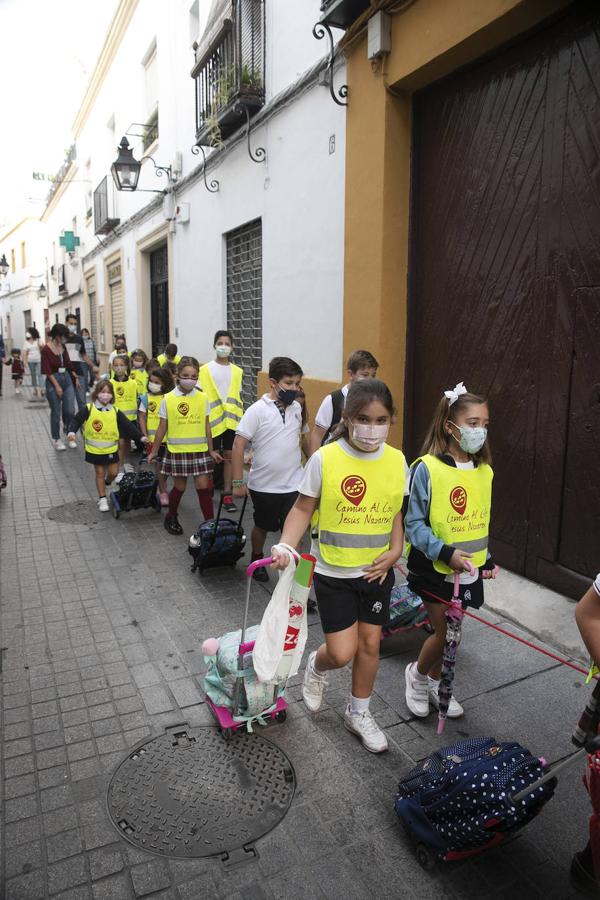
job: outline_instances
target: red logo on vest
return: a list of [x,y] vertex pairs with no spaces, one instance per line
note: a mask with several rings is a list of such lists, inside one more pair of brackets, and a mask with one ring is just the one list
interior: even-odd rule
[[186,402],[180,402],[177,407],[177,411],[184,417],[188,415],[189,411],[190,408],[188,403]]
[[341,490],[344,497],[350,502],[356,506],[360,505],[366,493],[367,485],[362,477],[356,475],[346,476],[341,485]]
[[103,429],[103,422],[99,420],[95,420],[92,424],[93,429],[98,433]]
[[284,652],[293,650],[296,648],[300,629],[292,626],[288,625],[287,631],[285,636],[284,645]]
[[121,386],[117,386],[116,391],[119,397],[123,397],[124,393],[124,388]]
[[462,516],[465,513],[467,505],[467,493],[463,486],[457,486],[450,492],[450,501],[452,508]]

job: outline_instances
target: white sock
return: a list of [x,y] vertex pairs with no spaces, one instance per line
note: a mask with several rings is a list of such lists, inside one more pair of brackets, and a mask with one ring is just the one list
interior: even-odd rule
[[357,698],[351,695],[350,700],[350,710],[351,714],[359,714],[368,711],[369,707],[370,700],[370,696],[366,698]]
[[317,675],[322,676],[326,674],[326,673],[318,669],[317,665],[316,664],[316,654],[311,664],[312,671]]
[[411,673],[415,679],[421,682],[426,682],[428,678],[428,675],[423,675],[419,672],[417,666],[416,661],[412,666]]

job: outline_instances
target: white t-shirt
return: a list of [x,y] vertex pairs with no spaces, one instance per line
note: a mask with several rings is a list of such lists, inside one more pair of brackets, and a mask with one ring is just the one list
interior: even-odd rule
[[[322,486],[322,455],[319,449],[308,461],[304,470],[304,475],[300,484],[299,492],[309,497],[320,498]],[[364,576],[364,567],[352,568],[333,566],[325,562],[320,555],[318,540],[313,539],[311,546],[311,553],[316,559],[315,571],[322,575],[339,578],[355,578]],[[371,460],[380,458],[383,454],[384,450],[383,446],[371,453],[365,453],[354,448],[345,439],[340,438],[337,445],[352,458],[363,459],[367,457]],[[409,494],[410,471],[405,459],[405,496]]]
[[253,458],[248,480],[249,488],[258,492],[275,493],[290,493],[297,490],[303,473],[301,464],[300,435],[302,424],[302,416],[300,404],[296,400],[285,409],[285,423],[278,407],[268,394],[264,394],[261,399],[250,406],[243,416],[236,430],[236,434],[252,442]]
[[25,339],[24,346],[25,350],[28,354],[28,363],[37,363],[41,361],[41,353],[40,349],[39,340],[35,339],[29,340]]
[[225,401],[229,393],[232,376],[232,371],[231,364],[223,365],[212,359],[208,364],[209,371],[214,381],[221,400]]
[[[328,394],[323,400],[317,412],[315,419],[315,424],[323,429],[327,430],[331,427],[333,419],[333,403],[331,394]],[[341,389],[345,403],[350,385],[346,384]]]

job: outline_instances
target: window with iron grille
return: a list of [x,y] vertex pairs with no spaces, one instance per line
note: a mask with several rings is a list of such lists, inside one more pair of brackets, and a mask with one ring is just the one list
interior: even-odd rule
[[226,234],[227,272],[227,326],[234,336],[235,346],[235,360],[244,370],[242,398],[245,408],[257,399],[257,375],[262,367],[262,224],[260,218]]

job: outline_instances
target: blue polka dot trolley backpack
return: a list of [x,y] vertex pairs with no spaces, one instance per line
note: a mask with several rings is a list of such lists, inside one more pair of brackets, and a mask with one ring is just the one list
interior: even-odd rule
[[538,814],[553,795],[558,780],[551,775],[545,760],[536,757],[518,743],[500,742],[491,737],[478,737],[442,748],[424,760],[400,782],[395,801],[395,809],[407,833],[415,845],[417,859],[424,868],[434,865],[436,860],[456,861],[475,855],[501,843],[521,829]]

